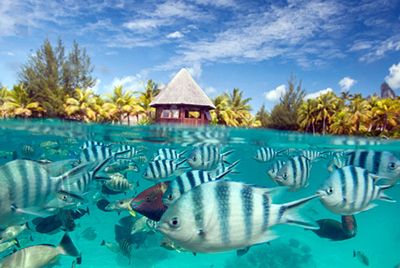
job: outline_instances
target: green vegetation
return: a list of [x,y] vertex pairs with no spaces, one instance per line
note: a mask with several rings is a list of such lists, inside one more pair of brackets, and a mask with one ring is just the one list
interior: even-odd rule
[[[92,75],[93,67],[85,49],[81,49],[75,41],[71,50],[67,55],[63,42],[59,40],[55,49],[47,39],[43,44],[28,60],[22,67],[19,76],[19,82],[10,90],[0,85],[0,118],[55,117],[90,122],[106,122],[119,123],[125,121],[129,124],[133,117],[138,124],[149,124],[153,122],[156,110],[149,105],[160,91],[154,81],[148,80],[146,86],[142,92],[134,92],[124,89],[120,86],[115,87],[111,93],[103,96],[96,95],[91,89],[95,84],[96,79]],[[343,91],[339,97],[331,91],[314,99],[305,99],[305,92],[301,85],[293,77],[288,80],[288,90],[281,98],[279,103],[269,113],[263,104],[253,117],[251,113],[250,98],[245,98],[242,91],[236,87],[229,93],[223,93],[212,100],[217,109],[211,111],[212,123],[217,124],[238,127],[258,127],[326,134],[382,136],[400,137],[400,98],[393,99],[374,96],[365,98],[360,94],[353,95]]]

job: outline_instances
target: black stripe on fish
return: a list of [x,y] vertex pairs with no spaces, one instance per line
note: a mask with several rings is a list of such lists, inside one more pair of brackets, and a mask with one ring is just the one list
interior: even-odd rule
[[195,186],[196,188],[195,179],[193,176],[193,173],[192,172],[188,172],[187,174],[188,180],[190,184],[191,189],[193,189]]
[[269,224],[270,208],[270,200],[267,192],[265,192],[262,196],[262,200],[263,222],[262,229],[263,231],[268,229]]
[[221,182],[217,183],[215,189],[215,198],[217,203],[218,209],[218,213],[220,225],[221,238],[223,243],[225,244],[229,244],[230,242],[229,216],[230,214],[230,201],[229,203],[230,190],[229,185],[225,182]]
[[365,168],[366,166],[366,160],[369,153],[369,151],[362,151],[361,153],[360,151],[359,160],[359,167]]
[[185,193],[185,188],[182,181],[182,178],[178,177],[176,180],[178,184],[178,188],[181,195],[184,193]]
[[253,189],[251,186],[247,185],[243,185],[243,187],[241,190],[242,208],[242,212],[244,216],[244,220],[246,235],[246,239],[250,239],[252,235],[253,229]]
[[351,166],[350,169],[350,173],[353,183],[353,197],[352,208],[354,209],[356,208],[357,198],[357,193],[359,185],[359,179],[360,179],[358,175],[359,175],[357,171],[354,166]]
[[373,160],[373,166],[371,171],[373,174],[377,174],[379,173],[380,163],[381,165],[382,152],[378,151],[376,151],[375,153],[374,151]]
[[23,203],[23,207],[30,207],[30,199],[31,197],[30,196],[29,187],[35,187],[34,183],[36,183],[35,180],[37,178],[32,178],[32,185],[30,185],[30,183],[27,172],[28,165],[33,163],[27,163],[27,162],[18,170],[19,172],[20,177],[21,176],[22,181],[20,181],[22,184],[23,194],[22,196],[24,201]]
[[346,199],[347,201],[346,194],[346,186],[345,175],[343,169],[338,169],[338,171],[340,182],[342,198],[342,206],[343,208],[346,204]]
[[369,185],[370,179],[369,175],[367,170],[363,170],[364,187],[363,199],[361,205],[361,207],[364,207],[368,202]]
[[192,192],[191,196],[192,198],[193,210],[196,227],[199,235],[203,234],[204,228],[204,204],[205,200],[204,199],[202,187],[198,187],[195,191]]

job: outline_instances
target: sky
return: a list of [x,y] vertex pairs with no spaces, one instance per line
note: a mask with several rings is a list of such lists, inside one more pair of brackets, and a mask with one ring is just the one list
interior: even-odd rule
[[198,83],[211,98],[225,92],[231,92],[233,88],[240,88],[246,97],[250,97],[254,113],[263,103],[269,110],[278,102],[281,95],[285,92],[289,78],[294,75],[307,92],[306,98],[314,98],[322,93],[332,91],[338,94],[343,91],[368,95],[380,92],[380,85],[385,81],[400,95],[400,0],[330,1],[308,0],[271,1],[197,0],[132,1],[124,0],[67,0],[63,1],[21,0],[0,0],[0,84],[10,87],[18,82],[18,72],[29,56],[37,50],[47,37],[54,45],[59,37],[69,49],[75,39],[88,53],[95,68],[94,72],[97,82],[93,90],[98,93],[110,93],[115,85],[123,85],[125,89],[138,91],[143,90],[146,80],[151,79],[160,84],[165,84],[183,67],[187,68]]

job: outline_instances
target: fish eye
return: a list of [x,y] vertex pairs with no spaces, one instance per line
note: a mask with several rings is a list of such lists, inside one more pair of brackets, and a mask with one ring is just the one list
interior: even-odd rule
[[180,226],[180,222],[177,217],[173,217],[175,218],[172,218],[169,222],[170,227],[174,228],[178,228]]
[[390,170],[394,170],[396,167],[396,163],[394,162],[390,162],[388,166]]
[[326,191],[327,194],[330,195],[333,193],[333,188],[331,187],[329,187]]
[[170,200],[174,199],[173,198],[173,195],[171,194],[169,194],[167,198]]
[[149,202],[151,201],[150,196],[146,196],[146,201]]
[[287,179],[288,176],[287,173],[284,173],[282,177],[285,179]]
[[122,205],[123,205],[123,201],[119,201],[119,204]]

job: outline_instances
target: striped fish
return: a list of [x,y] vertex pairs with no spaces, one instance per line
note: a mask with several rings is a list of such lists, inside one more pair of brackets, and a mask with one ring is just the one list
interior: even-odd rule
[[34,157],[36,152],[35,151],[35,150],[32,145],[23,145],[21,148],[21,155],[23,159],[30,159]]
[[99,161],[102,161],[113,156],[114,154],[110,148],[102,146],[91,146],[93,147],[86,148],[82,150],[78,157],[78,159],[82,165],[84,163]]
[[198,170],[194,170],[186,172],[179,176],[175,179],[171,181],[166,192],[164,193],[163,198],[163,203],[168,206],[175,202],[182,194],[189,191],[200,184],[218,180],[222,178],[228,174],[233,171],[233,169],[239,162],[239,160],[233,163],[222,172],[215,176],[213,176],[210,172],[206,171]]
[[140,154],[141,150],[139,150],[134,147],[130,145],[122,145],[117,149],[117,153],[124,152],[124,156],[128,158],[132,158],[135,157]]
[[307,187],[309,183],[308,184],[308,179],[310,175],[311,165],[311,161],[303,156],[295,156],[287,161],[285,164],[277,173],[274,180],[280,185],[284,186],[288,186],[292,190],[296,190]]
[[290,224],[312,229],[319,228],[315,223],[304,219],[297,211],[299,207],[318,196],[316,195],[285,204],[275,204],[271,203],[270,189],[254,187],[243,183],[230,181],[215,181],[208,183],[204,183],[181,196],[177,201],[168,208],[157,225],[157,230],[184,248],[196,252],[214,252],[245,248],[257,244],[264,243],[274,238],[269,228],[278,224]]
[[43,165],[34,161],[26,160],[14,160],[0,167],[0,226],[7,226],[21,224],[30,219],[30,216],[39,214],[49,208],[50,202],[53,206],[62,207],[66,204],[60,200],[54,201],[57,197],[57,193],[61,188],[62,183],[68,179],[83,171],[86,166],[79,166],[59,176],[54,177]]
[[267,162],[273,159],[278,156],[281,152],[285,151],[286,150],[278,151],[273,148],[269,147],[260,147],[256,152],[254,159],[261,162]]
[[157,155],[155,156],[154,160],[162,160],[166,159],[171,160],[176,160],[182,157],[186,152],[187,151],[178,152],[177,150],[169,148],[160,148],[158,151]]
[[332,172],[322,189],[318,191],[322,204],[332,212],[343,215],[352,215],[372,208],[377,205],[371,202],[377,199],[392,202],[395,201],[382,192],[394,185],[376,185],[377,176],[371,174],[365,169],[353,166],[345,166]]
[[87,141],[85,141],[82,145],[81,147],[80,145],[80,149],[85,149],[93,147],[99,147],[97,146],[103,147],[107,147],[111,145],[107,145],[102,142],[90,140]]
[[233,152],[232,150],[222,153],[221,152],[219,148],[220,147],[210,146],[205,146],[194,149],[190,156],[188,160],[189,165],[194,169],[197,170],[212,170],[217,168],[219,164],[226,162],[224,158]]
[[351,165],[359,167],[366,169],[371,173],[379,176],[380,177],[388,178],[393,180],[393,183],[400,179],[400,160],[392,153],[388,151],[357,150],[359,151],[354,151],[347,154],[347,158],[346,165]]
[[279,170],[284,166],[286,162],[281,160],[276,160],[278,161],[275,161],[267,172],[267,173],[270,177],[271,179],[275,179],[276,176]]
[[158,160],[149,162],[148,166],[144,174],[143,173],[143,177],[147,179],[154,180],[166,178],[172,176],[176,171],[182,163],[183,164],[186,160],[186,159],[179,162],[175,162],[174,160]]
[[105,180],[104,186],[105,186],[109,189],[115,192],[125,192],[129,190],[133,189],[133,185],[129,183],[129,182],[122,174],[116,173],[110,176],[111,179],[106,181]]
[[324,159],[326,158],[325,154],[327,153],[315,150],[302,150],[301,153],[301,155],[305,157],[311,161],[311,162],[315,162],[323,158]]

